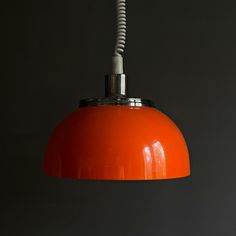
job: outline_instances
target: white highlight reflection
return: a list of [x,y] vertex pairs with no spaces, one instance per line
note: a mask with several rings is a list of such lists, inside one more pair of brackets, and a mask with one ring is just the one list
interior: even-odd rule
[[147,179],[156,177],[160,178],[164,178],[166,175],[166,162],[165,153],[163,147],[159,141],[155,141],[151,146],[145,146],[143,150],[144,159],[145,171],[145,178]]

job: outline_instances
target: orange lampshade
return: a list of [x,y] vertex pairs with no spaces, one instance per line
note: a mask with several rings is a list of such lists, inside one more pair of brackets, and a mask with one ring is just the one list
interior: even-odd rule
[[158,110],[152,107],[140,106],[132,106],[107,105],[103,106],[94,106],[80,107],[73,112],[58,125],[51,136],[45,154],[44,168],[46,175],[70,178],[102,180],[147,180],[177,178],[188,176],[190,172],[189,156],[187,147],[183,136],[174,123],[164,114]]
[[123,66],[123,56],[126,38],[126,0],[116,0],[117,16],[117,30],[116,41],[111,63],[111,73],[105,76],[105,96],[101,98],[91,98],[81,100],[78,108],[59,124],[51,135],[46,151],[44,164],[45,175],[81,179],[106,180],[147,180],[164,179],[184,177],[190,175],[190,167],[188,150],[183,136],[174,123],[163,113],[156,109],[152,101],[139,98],[128,97],[128,81]]

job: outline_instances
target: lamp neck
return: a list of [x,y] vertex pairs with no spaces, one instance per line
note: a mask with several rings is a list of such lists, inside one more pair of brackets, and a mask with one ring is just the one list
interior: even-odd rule
[[105,78],[105,97],[127,97],[128,95],[127,78],[128,77],[124,74],[112,74],[110,75],[106,75]]

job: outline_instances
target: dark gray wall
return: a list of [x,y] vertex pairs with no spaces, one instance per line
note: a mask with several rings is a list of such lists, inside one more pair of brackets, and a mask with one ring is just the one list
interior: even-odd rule
[[110,71],[110,59],[114,45],[115,21],[115,1],[107,0],[31,1],[9,1],[3,8],[3,37],[4,75],[1,80],[1,145],[2,179],[1,194],[3,198],[1,212],[2,217],[0,235],[35,236],[65,236],[80,235],[119,236],[123,235],[148,236],[160,235],[165,236],[236,236],[236,230],[236,156],[235,151],[236,129],[236,4],[232,1],[170,1],[142,0],[128,1],[128,34],[125,58],[125,68],[130,80],[130,95],[153,99],[159,108],[173,118],[185,135],[191,155],[192,174],[190,178],[164,181],[130,182],[101,182],[67,180],[45,177],[42,171],[43,155],[48,136],[55,125],[77,106],[79,100],[86,97],[103,96],[104,74]]

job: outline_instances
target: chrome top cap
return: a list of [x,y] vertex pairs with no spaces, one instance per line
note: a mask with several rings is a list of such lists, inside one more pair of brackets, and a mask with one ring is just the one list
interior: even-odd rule
[[79,104],[79,107],[94,106],[128,106],[139,107],[144,106],[151,107],[155,107],[154,103],[150,100],[138,98],[132,98],[128,97],[127,80],[127,76],[124,74],[110,74],[112,75],[107,75],[105,78],[105,97],[103,98],[92,98],[82,99]]

